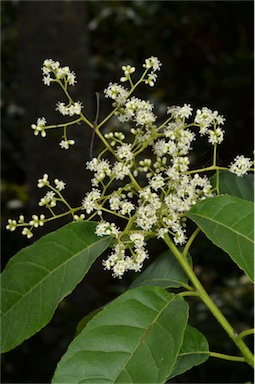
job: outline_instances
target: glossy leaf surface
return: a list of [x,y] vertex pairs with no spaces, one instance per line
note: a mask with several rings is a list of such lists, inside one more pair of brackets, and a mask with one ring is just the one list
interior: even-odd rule
[[103,238],[97,237],[94,233],[96,224],[92,222],[76,222],[68,224],[56,231],[44,236],[33,244],[20,251],[10,260],[2,274],[2,299],[1,330],[2,339],[1,348],[2,352],[9,351],[37,332],[50,321],[59,302],[66,296],[71,293],[76,286],[82,279],[98,256],[108,247],[111,241],[109,237]]
[[[246,200],[254,201],[254,175],[252,174],[245,175],[241,177],[227,171],[219,171],[219,192],[222,194],[227,194],[235,196],[240,198]],[[213,187],[217,186],[216,185],[216,174],[210,180]]]
[[206,199],[193,206],[186,215],[195,222],[212,242],[229,254],[236,263],[248,276],[254,282],[254,209],[254,205],[251,201],[243,200],[233,196],[226,195]]
[[[188,283],[188,278],[180,265],[169,249],[160,255],[153,263],[148,266],[144,272],[140,274],[136,280],[132,283],[131,287],[135,287],[145,285],[151,285],[160,286],[164,288],[176,288],[181,287],[183,283]],[[188,257],[189,261],[192,258]]]
[[169,378],[172,378],[181,374],[185,372],[193,367],[201,364],[207,360],[209,356],[209,348],[208,343],[204,335],[195,328],[188,325],[185,331],[184,337],[183,344],[181,348],[175,365],[171,374]]
[[52,382],[61,384],[68,383],[87,383],[91,384],[108,383],[146,383],[157,384],[164,383],[169,375],[176,361],[183,339],[188,317],[188,305],[184,299],[166,291],[160,287],[149,286],[131,289],[120,296],[106,307],[90,321],[80,334],[73,341],[58,365]]

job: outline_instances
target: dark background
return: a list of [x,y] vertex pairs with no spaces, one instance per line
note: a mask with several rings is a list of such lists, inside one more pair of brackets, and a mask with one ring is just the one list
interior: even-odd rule
[[[103,89],[111,82],[119,81],[122,65],[130,64],[140,68],[146,57],[157,56],[163,64],[155,88],[146,87],[144,97],[153,99],[155,105],[182,105],[189,102],[195,109],[207,106],[225,116],[226,138],[220,148],[218,162],[223,165],[229,164],[237,154],[252,155],[253,147],[253,1],[1,1],[2,37],[2,101],[1,105],[2,131],[2,269],[9,258],[29,242],[18,232],[10,233],[5,230],[6,218],[15,218],[23,212],[28,216],[38,212],[38,202],[43,192],[36,188],[37,179],[48,172],[52,180],[56,177],[67,182],[66,196],[73,205],[79,204],[85,193],[90,187],[84,164],[89,158],[90,129],[83,127],[74,127],[73,136],[78,144],[67,152],[59,149],[60,133],[55,130],[44,139],[34,136],[30,126],[39,117],[44,116],[50,124],[59,122],[59,116],[54,110],[57,101],[64,101],[61,91],[54,87],[45,87],[41,80],[41,68],[44,58],[50,58],[60,61],[61,65],[68,65],[76,73],[78,82],[72,89],[73,99],[83,101],[85,114],[93,120],[95,113],[95,92],[101,92],[100,117],[105,116],[110,109],[109,101],[103,99]],[[46,383],[50,381],[57,363],[75,334],[76,326],[80,319],[94,309],[110,301],[126,289],[135,276],[129,273],[121,282],[112,279],[108,272],[103,271],[100,259],[73,293],[61,303],[50,324],[37,334],[17,348],[2,356],[2,383]],[[237,331],[249,328],[253,322],[253,288],[225,254],[214,247],[201,235],[191,251],[196,271],[203,283]],[[176,378],[175,383],[242,383],[253,378],[250,368],[243,364],[210,359],[206,363]],[[207,335],[211,351],[233,354],[237,354],[236,350],[204,306],[191,299],[191,323]],[[205,165],[211,156],[211,147],[204,142],[195,148]],[[64,224],[60,222],[37,231],[33,240]],[[162,249],[160,243],[151,242],[151,261]]]

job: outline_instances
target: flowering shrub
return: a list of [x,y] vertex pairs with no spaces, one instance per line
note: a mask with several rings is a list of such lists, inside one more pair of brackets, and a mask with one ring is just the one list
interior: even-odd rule
[[[48,86],[57,83],[66,95],[68,103],[58,102],[55,109],[62,115],[76,118],[63,124],[49,125],[43,116],[32,127],[35,135],[45,137],[49,129],[62,129],[60,147],[65,150],[76,144],[69,133],[70,126],[83,122],[92,129],[91,158],[85,165],[91,173],[91,189],[83,198],[79,207],[71,207],[64,197],[65,182],[57,179],[52,182],[46,172],[38,181],[38,188],[46,188],[48,192],[39,200],[39,206],[48,208],[49,215],[34,215],[27,222],[22,214],[18,220],[9,219],[6,228],[11,231],[22,227],[22,234],[31,239],[34,229],[68,214],[74,221],[53,233],[45,236],[13,257],[3,273],[3,288],[5,295],[3,302],[3,352],[10,350],[42,328],[51,318],[58,304],[82,279],[94,261],[105,249],[110,248],[109,256],[103,262],[103,268],[112,271],[113,277],[121,278],[128,271],[142,272],[144,260],[148,258],[147,241],[153,237],[165,242],[169,250],[157,259],[153,268],[149,267],[135,280],[130,289],[96,315],[79,332],[58,365],[52,383],[105,382],[136,383],[140,382],[161,383],[203,362],[210,356],[253,365],[253,356],[242,339],[253,331],[245,330],[238,334],[211,299],[193,271],[190,260],[189,249],[201,229],[214,244],[224,250],[249,278],[253,281],[253,207],[252,198],[244,193],[245,187],[253,185],[249,172],[255,162],[239,154],[227,168],[217,165],[217,146],[223,142],[225,117],[205,107],[194,111],[190,104],[168,107],[163,122],[156,116],[152,102],[134,97],[135,89],[142,84],[154,86],[161,63],[155,56],[145,60],[143,74],[134,82],[136,68],[129,65],[122,67],[123,75],[119,82],[128,84],[111,83],[104,91],[105,97],[112,100],[112,111],[99,123],[99,97],[97,93],[97,113],[93,123],[86,118],[82,102],[73,100],[68,88],[76,84],[76,77],[69,67],[61,67],[59,62],[48,59],[43,62],[43,83]],[[202,300],[239,349],[241,356],[232,356],[210,351],[205,336],[188,324],[188,305],[185,296],[197,296]],[[204,136],[212,147],[213,156],[211,166],[195,169],[191,160],[192,142]],[[98,157],[92,157],[93,139],[96,133],[104,146]],[[191,236],[188,230],[188,218],[198,226]],[[110,119],[114,119],[114,129],[103,131]],[[60,204],[65,206],[65,211],[58,215],[54,208]],[[242,177],[241,188],[235,188],[236,177]],[[150,369],[143,367],[149,358],[152,364]],[[174,288],[184,288],[178,293],[168,292]],[[197,346],[191,346],[191,339],[196,339]]]

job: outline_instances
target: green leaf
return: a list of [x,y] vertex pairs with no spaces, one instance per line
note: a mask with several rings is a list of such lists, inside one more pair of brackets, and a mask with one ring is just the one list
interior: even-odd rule
[[204,335],[195,328],[194,328],[189,325],[188,324],[184,334],[184,338],[183,343],[181,348],[175,365],[169,379],[181,374],[185,372],[193,367],[201,364],[207,360],[209,356],[209,348],[208,343]]
[[2,303],[1,326],[2,343],[1,348],[2,352],[9,351],[37,332],[49,322],[60,301],[71,292],[82,279],[98,256],[108,247],[111,241],[110,237],[99,238],[94,233],[96,223],[90,222],[75,222],[66,225],[55,232],[49,234],[19,252],[10,260],[2,274]]
[[[245,175],[241,177],[227,171],[219,171],[219,190],[220,194],[227,194],[238,197],[242,199],[247,200],[254,201],[254,175],[252,174]],[[214,188],[216,185],[216,174],[209,180]]]
[[[181,287],[183,283],[188,283],[188,278],[180,265],[174,256],[171,251],[167,250],[160,255],[153,263],[149,265],[143,273],[138,276],[131,286],[132,288],[138,286],[149,285],[160,286],[164,288],[176,288]],[[190,256],[188,256],[189,261],[191,262]]]
[[74,336],[78,336],[88,323],[92,318],[102,310],[102,308],[98,308],[92,311],[87,315],[82,318],[79,322],[76,328],[76,335]]
[[188,305],[182,297],[169,293],[160,287],[149,287],[131,288],[112,302],[93,318],[70,345],[66,353],[60,361],[55,372],[52,383],[70,383],[74,384],[79,383],[97,384],[102,383],[149,383],[156,384],[164,383],[169,375],[174,365],[182,343],[188,317]]
[[211,241],[230,255],[230,256],[236,263],[248,276],[254,282],[254,216],[253,217],[254,206],[252,202],[232,196],[226,195],[206,199],[201,201],[191,208],[187,215],[192,220],[196,223]]

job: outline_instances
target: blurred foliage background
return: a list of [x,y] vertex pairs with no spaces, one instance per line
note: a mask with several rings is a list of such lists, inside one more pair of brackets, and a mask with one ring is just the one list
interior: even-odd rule
[[[83,101],[85,114],[93,120],[95,113],[95,92],[101,92],[100,113],[101,119],[110,109],[109,101],[103,99],[103,90],[108,84],[119,80],[122,65],[129,64],[141,67],[144,59],[153,55],[159,57],[163,65],[155,88],[143,87],[139,96],[152,100],[161,113],[167,106],[190,103],[194,109],[206,106],[225,116],[226,138],[220,149],[218,159],[219,164],[229,164],[237,154],[252,156],[253,146],[253,27],[254,1],[61,1],[1,1],[2,43],[2,93],[1,106],[2,128],[1,142],[2,146],[2,268],[16,252],[30,243],[17,232],[8,233],[5,228],[7,218],[14,218],[23,213],[29,216],[37,212],[41,191],[36,188],[37,180],[44,172],[67,182],[67,196],[72,204],[79,204],[85,193],[90,187],[85,169],[85,163],[89,157],[90,130],[75,126],[73,133],[77,146],[66,154],[59,147],[59,132],[53,132],[44,139],[34,137],[30,126],[38,117],[45,116],[48,122],[61,122],[58,114],[54,111],[56,102],[64,100],[60,91],[53,87],[45,87],[41,81],[41,66],[45,58],[56,59],[76,72],[78,83],[73,89],[74,99]],[[49,383],[56,364],[74,336],[77,322],[92,310],[107,303],[128,288],[135,275],[130,273],[121,281],[113,280],[108,272],[103,271],[99,259],[85,279],[70,296],[62,302],[52,320],[42,331],[2,358],[2,383]],[[201,234],[191,251],[196,271],[202,282],[238,332],[248,328],[253,324],[253,287],[225,254],[210,244]],[[243,383],[253,378],[250,368],[242,364],[209,359],[206,363],[180,376],[170,382],[183,383]],[[224,353],[237,354],[236,350],[204,306],[194,299],[190,299],[191,313],[190,323],[208,336],[210,350]],[[211,159],[211,147],[205,142],[196,145],[196,152],[204,166]],[[151,261],[164,249],[160,243],[151,241]],[[38,231],[32,241],[65,223],[59,222]]]

